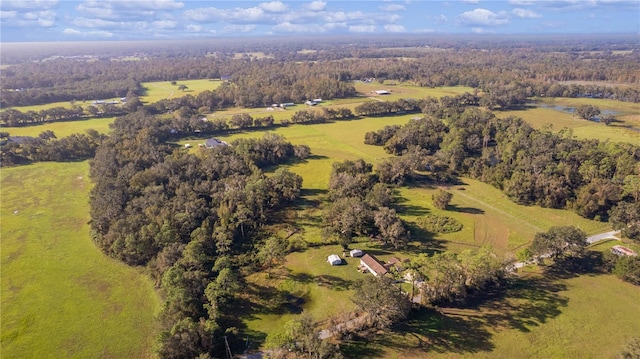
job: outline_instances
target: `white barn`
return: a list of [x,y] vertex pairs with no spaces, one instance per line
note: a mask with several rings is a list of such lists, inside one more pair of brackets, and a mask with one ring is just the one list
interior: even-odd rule
[[330,256],[329,254],[327,261],[332,265],[338,265],[342,264],[342,260],[339,256],[335,254],[331,254]]

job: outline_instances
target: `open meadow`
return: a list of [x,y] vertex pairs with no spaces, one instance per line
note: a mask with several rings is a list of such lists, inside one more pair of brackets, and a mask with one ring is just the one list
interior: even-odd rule
[[49,130],[54,132],[57,138],[61,138],[66,137],[72,134],[83,133],[90,129],[106,134],[110,132],[109,126],[115,119],[115,117],[98,117],[100,118],[95,118],[72,121],[48,122],[35,125],[12,127],[1,127],[0,130],[7,132],[12,136],[29,136],[36,137],[41,133]]
[[640,312],[640,289],[609,274],[588,274],[566,277],[544,277],[536,273],[526,273],[504,292],[497,293],[493,297],[464,308],[442,307],[437,310],[424,310],[413,314],[405,323],[400,325],[392,332],[378,335],[365,341],[355,340],[347,344],[346,351],[354,357],[399,358],[432,358],[439,359],[474,358],[615,358],[628,341],[640,332],[640,323],[637,319]]
[[[168,81],[144,82],[141,84],[142,92],[139,98],[145,104],[154,103],[163,99],[169,99],[184,96],[189,94],[195,96],[206,90],[215,90],[223,82],[219,80],[197,79],[199,80],[178,80],[175,85]],[[184,90],[179,90],[180,85],[184,85],[188,88]]]
[[[511,116],[519,117],[538,129],[549,125],[553,131],[558,131],[564,128],[569,128],[578,139],[598,139],[602,141],[619,142],[628,142],[640,146],[640,104],[602,99],[580,98],[554,98],[552,99],[545,99],[537,106],[519,110],[496,112],[497,117],[504,118]],[[606,126],[601,123],[582,119],[563,109],[574,108],[581,105],[591,105],[599,107],[601,111],[613,113],[618,121]]]
[[2,202],[0,207],[2,220],[1,233],[1,352],[3,358],[153,358],[153,343],[156,333],[155,315],[159,312],[160,303],[150,280],[136,269],[105,256],[92,242],[89,231],[89,214],[88,195],[91,184],[88,175],[88,161],[72,163],[42,163],[14,168],[3,168],[0,176]]

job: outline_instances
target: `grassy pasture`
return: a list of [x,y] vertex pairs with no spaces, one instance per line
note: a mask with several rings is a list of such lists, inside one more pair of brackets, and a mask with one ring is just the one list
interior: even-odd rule
[[364,357],[393,358],[433,358],[437,359],[476,358],[615,358],[631,337],[640,332],[640,323],[637,319],[640,311],[640,289],[607,274],[585,275],[567,278],[546,278],[530,273],[506,293],[464,309],[452,307],[441,308],[437,311],[425,311],[417,313],[393,333],[380,335],[367,342],[355,342],[346,348],[350,353]]
[[87,200],[90,183],[88,176],[88,162],[72,163],[42,163],[14,168],[4,168],[0,174],[2,201],[0,206],[2,222],[1,232],[1,351],[4,358],[150,358],[156,330],[155,318],[160,304],[149,279],[137,270],[105,256],[92,243],[89,233],[89,208]]
[[[15,106],[10,108],[23,112],[32,111],[37,112],[41,110],[50,109],[56,107],[61,107],[71,109],[75,103],[75,105],[80,106],[84,109],[88,108],[89,106],[93,105],[94,100],[89,100],[85,101],[76,101],[73,103],[70,101],[55,102],[44,104],[39,105],[21,106]],[[98,99],[106,102],[115,101],[120,101],[119,96],[118,98]]]
[[536,128],[540,128],[551,125],[554,132],[566,127],[572,130],[574,135],[579,138],[586,139],[598,139],[603,141],[622,142],[627,142],[640,145],[640,131],[627,128],[625,126],[640,128],[640,104],[602,99],[574,98],[556,98],[554,99],[545,99],[541,104],[549,106],[556,106],[560,108],[575,107],[586,104],[597,106],[602,110],[616,111],[616,118],[621,122],[615,122],[608,126],[596,122],[584,120],[567,112],[557,110],[553,108],[535,107],[522,110],[498,112],[497,115],[502,118],[509,116],[515,116],[521,118]]
[[[421,99],[427,97],[435,97],[454,96],[463,94],[466,92],[473,93],[474,89],[470,87],[460,86],[453,86],[432,88],[416,86],[407,84],[393,85],[386,83],[381,84],[373,82],[373,83],[356,82],[355,85],[357,92],[365,96],[370,96],[387,101],[394,101],[400,99],[412,98],[413,99]],[[377,90],[387,90],[391,93],[388,95],[377,95],[373,92]]]
[[[163,99],[167,99],[184,96],[188,94],[195,96],[206,90],[215,90],[223,82],[218,80],[199,79],[197,80],[177,80],[176,85],[172,85],[170,81],[147,82],[141,83],[142,93],[139,99],[146,104],[153,103]],[[184,85],[188,87],[188,89],[184,91],[177,90],[180,85]]]
[[58,138],[66,137],[72,134],[79,133],[84,133],[89,129],[94,129],[101,133],[109,133],[110,131],[109,125],[115,120],[115,117],[107,117],[103,118],[95,118],[83,120],[73,121],[47,122],[37,125],[14,127],[6,127],[4,126],[0,128],[3,131],[9,132],[13,136],[29,136],[36,137],[41,133],[45,131],[50,130],[54,132]]

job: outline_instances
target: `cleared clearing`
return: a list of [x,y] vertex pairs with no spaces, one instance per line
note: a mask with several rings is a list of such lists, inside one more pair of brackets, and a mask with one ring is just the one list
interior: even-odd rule
[[0,174],[2,200],[0,208],[2,220],[1,232],[1,346],[2,358],[152,358],[152,348],[157,329],[154,316],[158,313],[160,302],[149,279],[137,270],[107,257],[98,250],[90,239],[88,222],[89,218],[88,193],[90,186],[88,175],[89,166],[87,161],[75,163],[42,163],[14,168],[3,168]]

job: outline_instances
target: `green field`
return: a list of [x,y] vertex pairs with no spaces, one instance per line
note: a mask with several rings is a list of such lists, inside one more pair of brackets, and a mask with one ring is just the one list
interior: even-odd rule
[[352,343],[349,352],[367,357],[392,358],[433,358],[438,359],[473,358],[615,358],[629,340],[640,333],[640,322],[637,317],[640,312],[640,290],[636,286],[626,283],[611,275],[585,275],[569,278],[550,279],[531,274],[522,279],[506,293],[466,309],[456,308],[440,308],[439,312],[431,311],[417,313],[395,332],[377,336],[365,342]]
[[109,125],[115,120],[115,117],[107,117],[103,118],[95,118],[77,121],[48,122],[36,125],[15,127],[1,127],[0,129],[7,132],[12,136],[29,136],[36,137],[41,133],[48,130],[53,131],[58,138],[66,137],[72,134],[80,133],[84,133],[89,129],[94,129],[101,133],[109,133],[110,131]]
[[[504,118],[511,116],[520,117],[536,128],[540,128],[551,125],[554,131],[558,131],[564,128],[572,129],[573,133],[577,138],[586,139],[598,139],[603,141],[620,142],[628,142],[640,146],[640,104],[610,100],[581,98],[556,98],[554,99],[545,99],[541,104],[548,107],[534,107],[524,110],[497,112],[497,117]],[[597,106],[602,110],[614,111],[619,122],[615,122],[607,126],[596,122],[584,120],[569,113],[554,108],[574,107],[586,104]],[[628,126],[636,127],[636,129],[625,128]]]
[[[10,108],[20,111],[24,113],[28,111],[37,111],[54,108],[55,107],[61,107],[69,109],[73,107],[73,105],[81,106],[84,109],[88,108],[91,105],[93,105],[93,100],[89,101],[78,101],[72,102],[68,101],[56,102],[38,105],[22,106],[15,106]],[[107,102],[112,101],[119,101],[121,98],[111,98],[107,99],[99,99]]]
[[[466,92],[473,93],[474,89],[470,87],[460,86],[453,86],[432,88],[426,87],[415,86],[407,84],[393,85],[386,83],[381,84],[373,82],[369,83],[357,82],[355,85],[356,90],[361,94],[365,96],[369,96],[377,98],[381,100],[390,101],[394,101],[400,99],[405,99],[409,98],[416,99],[421,99],[427,97],[432,97],[455,96],[463,94]],[[377,95],[373,92],[377,90],[386,90],[391,93],[387,95]]]
[[157,329],[154,317],[158,313],[160,304],[150,280],[136,269],[127,266],[102,254],[90,239],[88,222],[89,218],[88,193],[90,186],[88,175],[89,167],[87,161],[75,163],[42,163],[14,168],[3,168],[0,175],[2,202],[0,207],[2,220],[1,235],[1,352],[3,358],[147,358],[153,357],[152,348]]
[[[172,85],[170,81],[147,82],[141,83],[142,91],[140,98],[140,100],[145,104],[153,103],[163,99],[169,99],[184,96],[188,94],[196,96],[201,92],[207,90],[215,90],[223,81],[215,80],[199,79],[197,80],[180,80],[176,81],[176,85]],[[188,89],[184,91],[177,90],[180,85],[184,85],[188,87]]]

